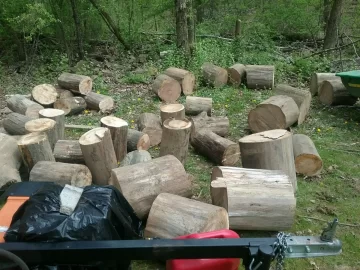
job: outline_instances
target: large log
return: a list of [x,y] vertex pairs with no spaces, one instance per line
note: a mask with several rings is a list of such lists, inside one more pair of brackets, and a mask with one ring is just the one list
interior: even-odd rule
[[191,182],[187,175],[181,162],[176,157],[169,155],[160,157],[144,163],[140,163],[128,166],[122,167],[112,170],[112,176],[109,184],[113,185],[119,189],[131,205],[140,219],[146,218],[153,202],[158,195],[165,192],[187,197],[191,197]]
[[43,107],[37,103],[29,99],[22,95],[14,95],[7,99],[7,107],[14,112],[25,115],[29,107],[34,105],[38,107]]
[[21,180],[19,169],[22,163],[21,155],[17,146],[16,140],[10,136],[6,135],[7,134],[0,133],[0,188],[10,182],[20,182]]
[[127,153],[127,145],[128,127],[128,123],[125,121],[119,118],[112,116],[107,116],[102,118],[101,117],[100,123],[101,121],[101,126],[104,127],[108,128],[110,131],[116,156],[118,162],[121,162],[123,160]]
[[211,63],[204,63],[201,68],[202,72],[203,79],[206,84],[212,86],[216,88],[219,88],[227,84],[228,80],[228,74],[227,70],[221,67],[215,65]]
[[84,158],[81,150],[79,141],[77,140],[58,140],[56,144],[55,145],[54,151],[53,153],[56,161],[59,162],[70,163],[81,164],[85,164]]
[[65,112],[62,110],[57,109],[53,109],[49,108],[50,109],[44,109],[39,111],[39,117],[41,118],[45,118],[50,119],[55,121],[56,123],[55,130],[56,128],[57,139],[60,140],[64,139],[65,135]]
[[246,84],[247,88],[252,89],[273,89],[274,87],[275,66],[257,65],[248,65],[244,68],[246,68]]
[[245,66],[242,64],[235,64],[227,69],[229,76],[229,84],[230,84],[234,86],[239,86],[242,82],[245,77],[246,71]]
[[297,121],[299,116],[299,109],[297,105],[294,100],[290,97],[282,95],[277,95],[269,98],[261,103],[255,108],[251,110],[248,116],[248,124],[251,131],[255,133],[258,132],[275,129],[284,129],[289,127]]
[[181,104],[164,104],[160,106],[160,110],[161,122],[162,123],[167,119],[172,118],[176,119],[181,120],[185,119],[185,107]]
[[215,163],[221,165],[226,165],[230,166],[234,165],[239,161],[240,155],[239,145],[238,144],[220,136],[209,130],[201,129],[194,134],[191,138],[191,144],[198,152],[211,160]]
[[65,113],[65,115],[72,115],[80,113],[85,110],[87,105],[84,98],[80,97],[72,97],[74,98],[69,98],[61,99],[57,100],[54,104],[54,108],[57,109],[63,110]]
[[166,120],[163,124],[163,129],[161,142],[160,149],[160,156],[171,155],[175,156],[177,158],[184,164],[188,153],[189,140],[190,136],[191,128],[191,123],[188,119],[180,120],[171,118]]
[[4,121],[3,124],[5,130],[11,135],[24,135],[28,133],[29,133],[25,128],[25,124],[32,119],[24,115],[17,113],[10,113]]
[[40,161],[31,169],[29,181],[46,182],[53,182],[62,186],[65,186],[66,184],[78,187],[84,187],[92,184],[92,176],[90,171],[85,165],[64,163],[58,162],[44,161]]
[[149,135],[150,141],[150,146],[154,146],[160,144],[162,135],[162,129],[160,120],[159,116],[156,115],[151,113],[142,113],[139,117],[137,123],[139,131],[140,131]]
[[145,162],[150,161],[152,158],[149,152],[144,150],[134,150],[136,151],[129,152],[125,157],[120,164],[121,167],[126,166],[132,165]]
[[171,194],[167,193],[161,193],[153,203],[151,208],[144,233],[145,238],[159,237],[160,238],[172,238],[195,233],[207,232],[229,228],[229,224],[228,213],[224,208]]
[[30,171],[37,162],[42,161],[55,161],[49,141],[45,133],[32,133],[25,135],[19,139],[17,143],[23,160],[26,165]]
[[185,114],[188,115],[197,115],[204,111],[206,112],[208,116],[211,116],[212,104],[212,98],[196,97],[191,96],[187,96],[186,99],[185,110]]
[[136,130],[130,129],[128,129],[127,144],[127,152],[129,152],[137,150],[148,150],[150,147],[150,139],[148,135],[148,134]]
[[25,124],[25,128],[30,134],[30,132],[35,133],[39,132],[38,133],[42,132],[46,134],[52,150],[53,148],[54,150],[55,145],[58,140],[58,134],[57,125],[55,121],[51,119],[43,118],[39,118],[41,119],[36,119],[29,121]]
[[58,94],[55,87],[53,85],[47,84],[36,85],[32,90],[32,99],[36,101],[38,103],[45,107],[51,107],[57,99],[58,98]]
[[242,164],[244,168],[246,168],[276,170],[281,170],[286,173],[289,177],[293,186],[294,193],[296,192],[297,186],[296,174],[295,167],[293,150],[292,135],[290,132],[280,129],[276,129],[250,135],[239,140]]
[[295,163],[296,172],[308,176],[314,176],[320,174],[323,167],[323,163],[321,158],[314,144],[311,139],[307,136],[302,134],[293,135],[293,149],[294,153]]
[[195,76],[193,73],[186,70],[173,67],[170,67],[164,71],[164,74],[171,77],[179,82],[181,86],[182,92],[185,95],[190,95],[193,93],[195,86]]
[[298,124],[302,124],[305,120],[309,112],[312,98],[311,93],[308,91],[292,87],[288,85],[283,84],[279,84],[275,89],[275,95],[284,95],[292,98],[298,106],[299,110],[299,114],[297,122]]
[[335,73],[313,73],[310,80],[310,92],[312,95],[313,96],[318,95],[319,88],[324,80],[336,80],[341,81],[341,78],[335,75]]
[[200,114],[191,118],[192,125],[192,129],[191,136],[193,136],[197,131],[201,129],[205,129],[209,130],[222,137],[226,137],[228,135],[229,131],[229,119],[226,117],[209,117],[206,112],[201,112]]
[[107,128],[102,127],[98,127],[91,130],[82,135],[79,140],[80,146],[84,157],[85,163],[90,170],[92,174],[93,179],[93,183],[97,185],[107,185],[110,177],[111,177],[111,170],[117,167],[117,160],[112,141],[110,130]]
[[181,87],[178,81],[164,74],[159,74],[153,83],[152,88],[153,92],[158,95],[159,98],[163,101],[169,103],[175,102],[180,96],[181,94]]
[[66,73],[62,73],[59,77],[57,81],[58,85],[63,88],[69,90],[70,90],[75,93],[86,95],[92,91],[92,80],[90,77],[76,74]]
[[352,96],[348,91],[341,81],[337,80],[325,80],[327,81],[323,81],[319,88],[319,92],[318,93],[320,102],[326,105],[332,106],[341,105],[350,105],[350,106],[354,105],[357,101],[357,97]]
[[111,112],[114,108],[114,101],[112,97],[92,92],[90,92],[85,96],[85,100],[87,105],[87,108],[94,110],[100,111],[102,113],[107,113]]

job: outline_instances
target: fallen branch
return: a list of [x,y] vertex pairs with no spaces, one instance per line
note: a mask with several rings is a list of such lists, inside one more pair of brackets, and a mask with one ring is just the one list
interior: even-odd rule
[[359,42],[360,42],[360,39],[356,40],[350,43],[340,46],[338,46],[324,50],[317,52],[305,57],[302,58],[304,59],[309,58],[316,55],[332,51],[337,50],[350,46]]
[[[228,38],[223,37],[214,35],[202,34],[204,35],[196,35],[196,37],[203,38],[213,38],[229,41],[234,41],[234,39]],[[148,35],[158,35],[175,36],[175,33],[151,33],[141,32],[141,34]]]
[[[319,221],[328,223],[328,221],[320,218],[307,216],[299,215],[296,216],[306,219],[310,219]],[[355,228],[360,227],[360,225],[355,224],[341,223],[339,221],[338,225],[342,226],[355,227]]]

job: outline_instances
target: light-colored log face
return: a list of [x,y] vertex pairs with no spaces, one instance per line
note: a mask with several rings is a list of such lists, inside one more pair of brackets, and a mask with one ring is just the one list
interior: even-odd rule
[[313,154],[300,154],[302,155],[298,155],[295,159],[295,166],[296,170],[298,173],[310,176],[318,175],[319,174],[321,170],[323,165],[322,161],[319,157]]
[[177,129],[175,130],[182,129],[186,129],[191,127],[191,122],[187,121],[180,120],[174,119],[169,119],[164,122],[164,126],[165,124],[167,128],[172,129]]
[[49,84],[43,84],[41,85],[35,86],[32,91],[32,95],[34,99],[35,100],[41,104],[44,105],[49,105],[53,104],[56,100],[58,96],[58,94],[55,87]]
[[53,120],[45,118],[41,118],[39,119],[35,119],[30,121],[25,124],[25,128],[30,132],[41,132],[49,130],[54,128],[56,124],[57,123]]
[[184,106],[181,104],[163,104],[165,105],[161,105],[160,110],[164,112],[169,113],[178,112],[184,110]]
[[102,140],[106,131],[108,130],[107,128],[99,127],[100,128],[95,128],[87,132],[80,137],[79,141],[81,145],[90,145],[98,143],[100,143]]
[[278,106],[270,104],[259,104],[256,108],[250,111],[248,118],[248,122],[250,127],[252,131],[257,132],[274,129],[281,129],[286,127],[286,119],[284,114]]
[[44,117],[52,118],[55,117],[60,116],[65,114],[66,113],[62,110],[58,109],[43,109],[39,111],[39,114],[43,116]]
[[69,90],[75,91],[85,95],[92,91],[92,81],[90,77],[76,74],[66,73],[62,73],[58,79],[58,84],[59,86]]
[[237,163],[239,161],[240,155],[239,145],[235,143],[232,145],[228,146],[223,155],[222,162],[223,165],[233,165]]
[[326,105],[354,105],[357,101],[357,97],[351,96],[347,89],[346,88],[342,83],[341,81],[337,80],[325,80],[327,81],[323,81],[319,88],[319,93],[318,91],[320,102]]
[[335,73],[315,73],[311,76],[310,85],[310,92],[311,92],[313,96],[318,94],[319,88],[323,81],[328,80],[337,80],[341,81],[340,77],[335,76]]
[[47,140],[47,135],[44,133],[34,133],[36,132],[32,133],[22,136],[18,142],[18,145],[27,145],[36,144],[43,141]]
[[102,118],[101,117],[101,121],[104,125],[114,127],[119,127],[128,126],[128,124],[125,120],[118,118],[114,116],[107,116]]
[[286,130],[282,129],[273,129],[275,130],[271,130],[258,133],[254,134],[244,137],[238,141],[245,143],[250,143],[255,142],[253,143],[263,142],[267,142],[276,140],[280,138],[291,136],[291,133]]

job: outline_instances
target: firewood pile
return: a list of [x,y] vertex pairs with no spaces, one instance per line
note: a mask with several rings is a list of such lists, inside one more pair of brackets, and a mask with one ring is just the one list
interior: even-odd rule
[[[130,129],[126,121],[112,115],[103,116],[98,125],[85,132],[78,140],[67,140],[64,135],[66,115],[72,115],[87,109],[95,110],[108,114],[114,109],[113,98],[93,92],[91,78],[81,75],[64,73],[59,77],[57,86],[45,84],[34,87],[30,98],[20,95],[8,97],[7,106],[12,111],[4,122],[5,134],[0,132],[0,186],[12,181],[52,181],[62,185],[68,184],[79,187],[90,185],[112,185],[119,189],[132,206],[139,218],[146,220],[145,237],[171,238],[187,234],[229,228],[239,230],[259,230],[274,231],[290,229],[294,221],[296,205],[297,173],[307,176],[319,175],[323,165],[315,146],[310,138],[301,134],[294,135],[289,129],[292,125],[305,122],[309,110],[312,96],[311,92],[281,84],[274,87],[275,68],[271,66],[262,66],[235,64],[227,69],[206,62],[202,68],[202,80],[210,87],[219,87],[230,84],[236,87],[243,83],[250,89],[273,89],[274,95],[261,103],[248,113],[249,129],[254,133],[234,141],[229,138],[230,123],[226,116],[214,116],[212,97],[195,97],[196,78],[192,72],[174,67],[168,68],[153,81],[152,90],[162,101],[158,114],[145,112],[140,114],[137,123],[137,130]],[[192,177],[184,169],[190,147],[214,164],[209,185],[212,203],[203,203],[192,198]],[[21,179],[19,172],[22,163],[27,167],[30,179]],[[147,150],[155,145],[160,147],[159,156],[153,159]],[[185,105],[176,102],[181,95],[186,95]]]

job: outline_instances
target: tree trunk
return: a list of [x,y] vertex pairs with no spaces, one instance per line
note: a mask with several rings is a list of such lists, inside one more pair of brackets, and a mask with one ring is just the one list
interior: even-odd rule
[[148,150],[150,147],[150,140],[149,136],[145,133],[136,130],[130,129],[128,129],[127,144],[127,152],[131,152],[137,150]]
[[244,68],[246,68],[246,79],[247,83],[246,84],[247,88],[252,89],[261,89],[259,90],[268,89],[273,89],[274,87],[275,66],[255,65],[248,65]]
[[160,144],[162,135],[162,129],[160,119],[157,115],[150,113],[144,113],[140,115],[138,120],[137,123],[139,131],[140,131],[149,135],[150,140],[150,147]]
[[74,97],[72,98],[60,99],[55,102],[54,104],[54,108],[59,109],[64,111],[65,115],[73,115],[78,114],[85,110],[87,105],[85,99],[81,97]]
[[188,2],[187,22],[188,32],[188,38],[189,48],[191,55],[194,51],[195,41],[195,16],[193,8],[193,0],[187,0]]
[[43,107],[37,103],[33,101],[30,100],[22,95],[15,95],[7,99],[7,107],[14,112],[24,115],[26,115],[29,108],[35,106],[39,108],[43,109]]
[[180,97],[181,93],[181,86],[178,81],[164,74],[160,74],[155,80],[152,85],[152,89],[155,94],[163,101],[168,103],[172,103],[174,102]]
[[117,163],[116,156],[112,142],[110,130],[108,128],[101,127],[95,128],[87,132],[79,138],[80,147],[84,157],[85,163],[90,170],[92,174],[93,179],[93,183],[97,185],[108,185],[109,178],[111,177],[111,170],[117,167]]
[[53,182],[62,186],[65,186],[66,184],[78,187],[84,187],[92,184],[92,176],[90,170],[84,165],[45,161],[39,161],[32,169],[30,173],[30,181],[45,182]]
[[88,94],[92,91],[92,80],[90,77],[76,74],[68,73],[62,73],[59,77],[57,81],[58,85],[63,88],[71,91],[77,94],[87,95]]
[[188,38],[187,14],[187,0],[175,0],[176,21],[176,38],[177,36],[176,43],[177,47],[182,49],[184,50],[186,55],[189,55],[190,52]]
[[204,63],[201,68],[202,70],[202,74],[205,84],[212,86],[216,88],[219,88],[227,84],[228,80],[228,74],[227,70],[221,67],[214,65],[211,63]]
[[292,134],[286,130],[276,129],[247,136],[239,140],[242,164],[244,168],[246,168],[276,170],[281,170],[289,176],[292,184],[294,193],[296,192],[297,187],[297,183],[294,159],[292,138]]
[[152,203],[160,193],[167,192],[181,196],[187,197],[191,197],[191,182],[187,175],[183,166],[179,160],[175,157],[170,155],[160,157],[147,162],[118,168],[113,170],[111,179],[109,183],[113,185],[119,189],[133,208],[140,219],[145,219],[149,213]]
[[59,162],[68,163],[81,164],[85,164],[84,158],[81,150],[80,145],[78,140],[59,140],[55,145],[54,151],[53,153],[56,161]]
[[187,96],[186,99],[185,110],[185,114],[188,115],[197,115],[204,111],[206,112],[208,116],[211,116],[212,104],[212,98],[196,97],[191,96]]
[[192,125],[192,129],[191,136],[192,136],[198,131],[201,129],[205,129],[209,130],[222,137],[226,137],[228,135],[229,131],[229,119],[226,117],[208,117],[206,112],[201,112],[200,114],[191,118]]
[[54,86],[49,84],[43,84],[35,86],[32,90],[32,97],[36,102],[45,107],[52,107],[54,103],[57,99],[58,98],[58,94]]
[[327,22],[323,48],[326,49],[332,48],[336,46],[338,38],[338,30],[340,26],[341,16],[344,0],[334,0],[332,6],[329,18]]
[[22,163],[21,155],[17,146],[17,141],[10,136],[0,133],[0,176],[1,174],[0,181],[0,189],[5,185],[10,182],[20,182],[21,180],[19,169]]
[[164,74],[176,80],[180,83],[183,95],[190,95],[193,93],[195,86],[195,76],[193,73],[186,70],[173,67],[170,67],[164,71]]
[[330,16],[331,8],[331,0],[324,0],[323,2],[324,6],[323,13],[323,19],[322,17],[323,23],[323,30],[325,34],[328,22]]
[[127,154],[120,164],[120,168],[121,167],[132,165],[149,161],[152,159],[150,153],[144,150],[136,150]]
[[312,176],[319,175],[323,167],[323,163],[321,157],[320,157],[314,144],[311,139],[307,136],[302,134],[295,134],[293,137],[293,149],[294,153],[295,163],[296,172],[303,175],[308,176]]
[[47,118],[55,121],[56,123],[56,129],[57,139],[60,140],[64,139],[65,135],[65,114],[63,110],[53,109],[44,109],[39,111],[39,117],[42,118]]
[[28,133],[29,133],[25,128],[25,124],[32,119],[24,115],[17,113],[10,113],[4,121],[3,124],[5,131],[11,135],[24,135]]
[[251,110],[248,116],[248,121],[249,127],[253,133],[269,130],[276,129],[285,129],[289,127],[293,124],[297,122],[299,115],[299,109],[297,105],[294,100],[290,97],[282,95],[276,95],[278,96],[273,96],[259,104],[255,109]]
[[100,94],[94,93],[95,92],[90,92],[85,96],[85,100],[87,105],[87,108],[99,111],[102,113],[107,113],[111,112],[114,108],[114,101],[112,97]]
[[44,133],[46,134],[52,150],[54,149],[55,145],[58,140],[58,131],[56,125],[57,125],[55,121],[51,119],[43,118],[39,118],[41,119],[36,119],[29,121],[25,124],[25,128],[28,132],[29,133]]
[[310,84],[310,91],[313,97],[314,96],[318,95],[318,92],[321,85],[323,81],[332,80],[336,80],[341,81],[341,78],[335,75],[335,73],[313,73],[311,77]]
[[321,85],[319,89],[319,98],[320,102],[326,105],[332,106],[341,105],[350,105],[350,106],[354,105],[357,101],[357,97],[352,96],[348,91],[341,81],[337,80],[331,80],[327,81],[324,81]]
[[189,234],[213,231],[229,228],[229,220],[227,212],[224,208],[201,202],[185,198],[175,195],[167,193],[161,193],[154,201],[151,208],[144,233],[145,238],[159,237],[160,238],[170,238],[170,239]]
[[234,64],[234,65],[230,67],[227,69],[229,76],[229,84],[235,86],[239,86],[242,82],[245,77],[246,73],[245,66],[242,64]]
[[160,109],[161,123],[170,118],[175,118],[173,119],[181,120],[185,119],[185,107],[181,104],[163,104],[165,105],[161,105]]
[[82,60],[84,57],[84,51],[82,39],[81,26],[80,20],[79,18],[75,0],[70,0],[72,11],[74,22],[76,37],[78,54],[79,56],[79,60]]

